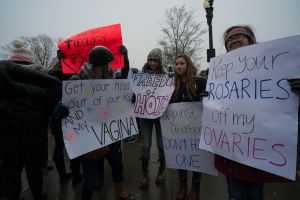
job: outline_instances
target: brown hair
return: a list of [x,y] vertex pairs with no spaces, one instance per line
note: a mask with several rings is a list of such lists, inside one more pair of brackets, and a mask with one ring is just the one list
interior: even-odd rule
[[248,25],[235,25],[237,26],[233,26],[229,27],[225,32],[224,31],[223,38],[225,45],[226,50],[228,51],[227,48],[227,39],[236,34],[242,34],[248,37],[249,41],[249,44],[256,44],[256,38],[253,29]]
[[186,85],[187,91],[187,92],[189,99],[193,100],[196,95],[197,85],[196,87],[196,82],[194,78],[197,74],[197,69],[193,62],[192,61],[187,55],[183,54],[182,55],[178,55],[175,60],[175,61],[179,58],[183,58],[186,62],[187,66],[187,70],[185,75],[183,76],[178,75],[175,69],[175,87],[173,96],[176,101],[179,97],[180,93],[180,86],[185,85]]
[[110,68],[109,70],[108,64],[104,64],[106,65],[101,65],[100,71],[99,72],[98,70],[96,75],[94,71],[93,72],[93,76],[94,74],[95,78],[100,79],[111,79],[113,76],[113,72]]

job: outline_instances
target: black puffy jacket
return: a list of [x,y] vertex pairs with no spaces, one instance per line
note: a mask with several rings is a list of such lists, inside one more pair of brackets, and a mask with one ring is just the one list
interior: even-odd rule
[[59,99],[59,93],[61,93],[61,81],[53,77],[27,68],[21,65],[8,61],[0,61],[0,92],[1,96],[0,101],[0,152],[7,152],[18,151],[44,145],[47,135],[48,119]]

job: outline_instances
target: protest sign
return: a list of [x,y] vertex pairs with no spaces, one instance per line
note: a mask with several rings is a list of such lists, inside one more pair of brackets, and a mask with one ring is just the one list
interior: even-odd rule
[[297,143],[298,117],[298,107],[299,99],[297,95],[292,92],[287,79],[294,78],[300,78],[300,36],[294,36],[240,48],[215,58],[210,62],[209,75],[206,89],[209,93],[209,97],[203,100],[204,109],[202,123],[203,121],[202,132],[200,141],[200,148],[210,151],[240,163],[272,173],[293,180],[295,179]]
[[133,92],[136,96],[136,100],[135,105],[134,112],[136,115],[136,117],[144,118],[153,119],[160,117],[164,112],[167,107],[170,100],[172,96],[174,89],[173,77],[169,77],[168,75],[162,74],[135,73],[130,72],[128,76]]
[[122,44],[121,25],[119,24],[112,25],[98,28],[91,29],[81,33],[75,35],[69,38],[62,41],[58,44],[58,48],[65,54],[65,58],[61,59],[62,68],[64,74],[71,74],[78,73],[81,66],[88,61],[89,54],[92,48],[96,46],[104,46],[108,48],[112,52],[114,56],[114,60],[112,63],[113,70],[115,68],[123,68],[123,56],[119,53],[119,48]]
[[213,161],[213,154],[209,152],[200,149],[199,144],[201,128],[202,104],[199,102],[185,102],[179,103],[170,104],[160,119],[161,125],[164,150],[166,161],[166,166],[169,168],[190,170],[192,171],[203,172],[214,175],[217,175],[217,171],[214,166]]
[[83,80],[63,81],[63,97],[62,102],[70,109],[70,115],[62,120],[62,126],[65,145],[69,156],[72,159],[86,153],[133,135],[137,134],[138,130],[135,117],[132,113],[133,105],[131,102],[132,92],[129,85],[129,81],[118,79],[115,80],[101,79],[93,80]]

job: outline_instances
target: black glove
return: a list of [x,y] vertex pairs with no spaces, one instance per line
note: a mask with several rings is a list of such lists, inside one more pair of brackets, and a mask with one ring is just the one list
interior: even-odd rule
[[169,77],[174,77],[175,73],[173,72],[169,72],[167,73]]
[[60,120],[69,116],[69,108],[61,103],[58,103],[54,109],[53,115],[56,119]]
[[208,95],[210,94],[206,91],[202,92],[199,96],[201,98],[210,96]]
[[134,74],[139,72],[140,71],[136,68],[131,68],[132,73],[134,73]]
[[119,48],[120,53],[125,56],[129,53],[128,52],[127,48],[123,45],[122,44]]
[[288,81],[291,87],[291,91],[299,95],[300,95],[300,79],[294,78],[296,79],[288,79]]
[[131,99],[131,103],[134,104],[135,104],[136,100],[136,96],[137,95],[133,94]]
[[60,60],[64,58],[65,58],[65,54],[61,51],[63,50],[58,49],[57,52],[57,59]]

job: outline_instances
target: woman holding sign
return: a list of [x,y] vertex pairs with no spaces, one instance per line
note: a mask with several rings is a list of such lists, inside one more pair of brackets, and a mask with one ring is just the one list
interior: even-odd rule
[[[156,185],[161,185],[165,180],[166,176],[164,172],[165,168],[165,159],[162,138],[161,127],[159,119],[160,118],[152,119],[140,118],[141,131],[144,138],[142,158],[142,166],[143,176],[141,180],[140,189],[147,189],[149,185],[148,168],[150,156],[150,152],[152,139],[152,135],[153,125],[155,125],[156,131],[156,135],[157,145],[159,153],[159,158],[160,164],[158,173],[156,179]],[[166,74],[162,65],[162,52],[160,48],[156,48],[151,50],[147,57],[147,63],[143,67],[142,72],[152,74]]]
[[[221,173],[225,174],[228,186],[229,199],[238,200],[263,200],[263,189],[264,183],[269,182],[277,182],[288,181],[288,180],[261,170],[250,167],[236,162],[225,158],[215,154],[215,166]],[[254,44],[256,43],[256,39],[252,29],[248,26],[232,26],[225,31],[224,35],[224,39],[225,47],[228,52],[238,48]]]
[[[96,188],[97,180],[100,175],[99,169],[104,163],[104,156],[109,163],[112,170],[113,179],[115,184],[116,189],[116,193],[119,198],[123,200],[128,199],[133,199],[133,196],[130,195],[124,185],[123,180],[123,165],[121,147],[121,141],[118,141],[109,145],[109,150],[106,146],[88,153],[84,155],[80,158],[82,165],[84,177],[84,181],[82,187],[82,200],[88,200],[92,199],[93,190]],[[113,79],[112,62],[114,57],[111,51],[107,48],[103,46],[95,46],[91,51],[89,55],[89,62],[82,66],[79,74],[70,78],[74,80],[87,79]],[[128,74],[129,67],[129,63],[127,55],[127,50],[125,46],[120,46],[120,53],[124,55],[124,66],[121,73],[122,78],[126,78]]]
[[[187,102],[200,101],[200,94],[205,91],[206,81],[204,78],[197,76],[197,69],[191,60],[187,55],[177,55],[175,62],[175,87],[173,95],[171,99],[170,103]],[[177,200],[185,200],[187,196],[187,170],[178,170],[179,174],[180,186],[176,196]],[[193,172],[192,181],[192,187],[187,199],[190,200],[195,200],[199,198],[200,188],[201,172]]]

